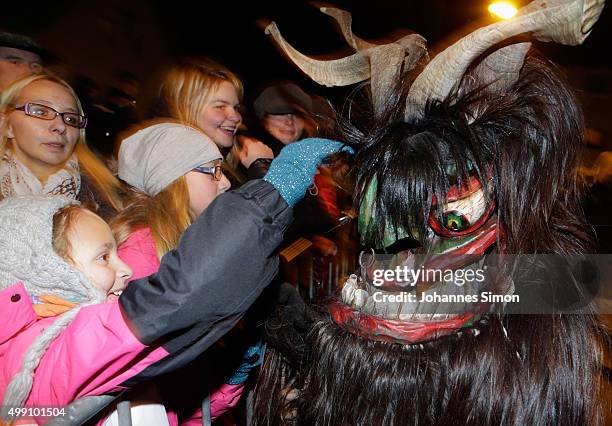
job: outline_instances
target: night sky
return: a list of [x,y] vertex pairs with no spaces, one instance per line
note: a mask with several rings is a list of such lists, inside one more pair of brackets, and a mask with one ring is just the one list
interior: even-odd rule
[[[330,18],[319,12],[313,3],[301,1],[209,1],[189,2],[177,0],[93,1],[3,1],[0,29],[27,34],[33,37],[55,54],[55,67],[66,76],[87,75],[103,85],[110,83],[119,70],[131,71],[146,85],[164,65],[182,57],[204,55],[220,61],[241,76],[245,83],[247,94],[264,80],[284,78],[292,79],[312,92],[328,95],[330,91],[311,82],[285,61],[259,26],[257,22],[275,20],[285,38],[299,50],[308,55],[331,58],[351,53]],[[339,1],[329,2],[353,13],[353,31],[360,37],[373,41],[401,36],[409,29],[419,33],[433,46],[461,28],[490,17],[486,10],[487,2],[470,0],[457,1],[435,0],[421,2],[390,0],[372,1]],[[582,47],[567,47],[538,43],[538,48],[554,61],[568,67],[612,68],[610,49],[611,14],[608,5],[593,32]]]

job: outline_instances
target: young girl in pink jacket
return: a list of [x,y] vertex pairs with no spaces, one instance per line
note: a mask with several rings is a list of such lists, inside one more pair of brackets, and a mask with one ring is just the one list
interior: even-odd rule
[[[94,213],[62,197],[29,197],[12,197],[0,204],[0,229],[2,236],[0,243],[0,302],[3,328],[0,332],[0,398],[8,411],[2,414],[10,421],[25,413],[14,410],[24,407],[61,407],[84,396],[119,393],[139,381],[166,370],[160,361],[180,365],[198,355],[203,349],[193,350],[191,355],[180,354],[181,347],[187,349],[199,340],[209,340],[208,346],[231,327],[259,291],[249,285],[237,293],[228,294],[214,302],[215,296],[205,296],[206,302],[195,310],[186,303],[170,306],[189,293],[198,294],[196,283],[216,281],[215,273],[198,274],[199,267],[182,266],[183,271],[176,271],[176,263],[165,270],[163,263],[159,275],[135,282],[122,300],[130,304],[130,308],[121,308],[118,298],[132,274],[131,270],[118,256],[115,240],[108,225]],[[190,249],[178,250],[166,259],[168,264],[195,258],[197,240],[192,240]],[[201,321],[208,314],[217,311],[212,317],[226,317],[225,324],[218,328],[214,321],[205,326]],[[179,336],[163,338],[172,327],[171,317],[187,326],[187,330],[168,332]],[[158,291],[164,292],[167,303],[150,299],[150,294]],[[193,334],[194,343],[180,342],[182,333]],[[287,213],[279,210],[278,225],[287,220]],[[30,413],[42,422],[48,420],[37,411]],[[142,309],[148,304],[144,299],[149,299],[156,308]],[[235,305],[228,312],[222,305],[227,303]]]

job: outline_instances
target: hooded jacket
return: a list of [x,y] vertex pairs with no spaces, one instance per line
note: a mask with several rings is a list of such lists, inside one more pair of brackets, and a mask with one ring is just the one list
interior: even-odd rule
[[[51,342],[36,369],[32,389],[26,401],[25,406],[63,406],[79,398],[92,395],[115,394],[161,374],[168,373],[189,363],[231,329],[274,277],[278,268],[278,260],[274,253],[291,218],[291,209],[271,184],[258,180],[244,185],[240,190],[220,195],[185,232],[177,248],[163,256],[158,273],[132,282],[117,301],[83,307],[69,325]],[[0,330],[0,398],[4,397],[7,385],[21,368],[24,354],[33,342],[56,318],[37,319],[23,284],[16,283],[0,292],[0,316],[3,326]],[[36,418],[41,424],[49,418]],[[242,259],[238,268],[235,262],[237,258]]]

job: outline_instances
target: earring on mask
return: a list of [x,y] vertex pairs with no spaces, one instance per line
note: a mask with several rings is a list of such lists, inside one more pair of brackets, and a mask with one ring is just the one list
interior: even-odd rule
[[[359,266],[360,264],[361,276],[362,280],[367,282],[367,269],[373,265],[375,261],[375,250],[372,248],[370,248],[372,254],[368,254],[363,251],[360,252],[358,260]],[[369,257],[368,258],[367,265],[364,261],[364,254]]]

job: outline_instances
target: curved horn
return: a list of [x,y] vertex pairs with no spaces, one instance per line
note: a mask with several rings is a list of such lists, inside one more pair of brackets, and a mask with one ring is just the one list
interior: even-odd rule
[[348,12],[337,8],[329,7],[321,7],[319,10],[323,13],[333,18],[337,23],[347,43],[357,51],[368,49],[376,46],[376,45],[368,42],[354,35],[352,31],[352,15]]
[[398,82],[401,74],[409,71],[413,69],[427,52],[425,45],[425,39],[417,34],[411,34],[401,39],[394,43],[389,43],[365,50],[362,53],[370,58],[371,76],[370,82],[374,111],[376,115],[380,115],[383,111]]
[[511,86],[518,80],[519,74],[524,62],[524,59],[531,46],[530,42],[523,42],[510,45],[503,47],[489,55],[477,66],[471,74],[481,86],[485,86],[487,91],[494,92],[498,92]]
[[325,61],[312,59],[302,54],[292,47],[281,35],[276,24],[273,22],[265,28],[265,33],[272,36],[281,50],[289,57],[294,64],[317,83],[327,86],[341,86],[353,84],[361,82],[370,78],[370,64],[368,58],[360,53],[356,53],[350,56],[340,59]]
[[403,69],[405,73],[411,70],[416,66],[423,56],[427,57],[428,52],[426,45],[426,39],[418,34],[409,34],[396,41],[395,43],[400,45],[404,48],[405,56]]
[[[347,43],[357,51],[362,51],[379,46],[379,45],[368,42],[354,35],[352,31],[352,15],[348,12],[337,8],[329,7],[320,7],[320,11],[333,18],[337,23]],[[423,55],[427,53],[425,38],[417,34],[410,34],[394,42],[404,47],[406,58],[404,62],[404,71],[410,70],[416,65]]]
[[398,44],[390,43],[391,44],[382,45],[368,50],[363,54],[367,54],[370,60],[372,78],[370,82],[372,99],[375,114],[380,115],[383,111],[392,90],[394,90],[400,75],[404,61],[405,55],[404,47]]
[[582,43],[587,37],[602,11],[605,0],[548,0],[548,2],[533,2],[521,9],[522,15],[512,19],[495,23],[475,31],[454,44],[435,57],[413,83],[408,96],[405,114],[405,120],[422,117],[424,106],[428,100],[443,100],[459,82],[472,61],[491,47],[507,39],[523,33],[531,32],[535,38],[541,41],[553,41],[564,44],[573,45]]

